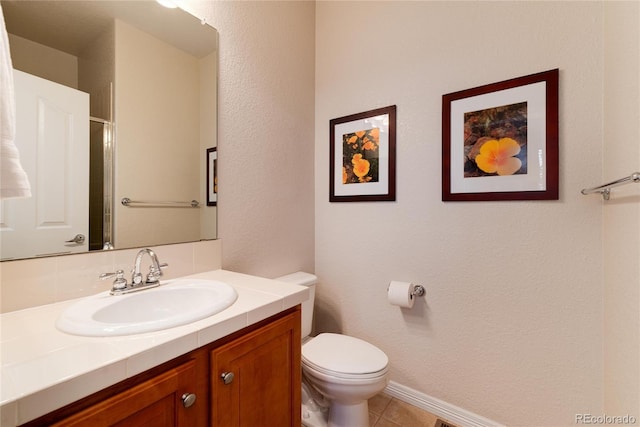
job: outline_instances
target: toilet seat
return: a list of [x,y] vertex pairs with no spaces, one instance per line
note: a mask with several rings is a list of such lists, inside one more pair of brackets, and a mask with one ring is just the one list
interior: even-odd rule
[[380,349],[369,343],[357,338],[339,334],[323,333],[305,343],[302,347],[302,363],[304,367],[333,378],[350,379],[361,379],[361,380],[378,378],[386,374],[388,367],[388,357]]

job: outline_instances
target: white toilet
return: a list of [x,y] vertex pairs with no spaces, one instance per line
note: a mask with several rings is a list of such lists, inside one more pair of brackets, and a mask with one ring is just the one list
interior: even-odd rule
[[315,337],[310,337],[313,315],[313,308],[317,276],[308,273],[297,272],[274,279],[309,287],[310,299],[302,304],[302,369],[303,373],[302,408],[302,424],[307,427],[369,427],[368,399],[381,392],[387,386],[388,358],[385,353],[373,345],[360,339],[340,334],[322,333]]

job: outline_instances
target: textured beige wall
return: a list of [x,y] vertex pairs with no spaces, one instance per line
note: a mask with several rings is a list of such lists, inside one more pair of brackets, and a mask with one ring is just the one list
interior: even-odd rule
[[82,51],[78,58],[78,88],[81,90],[90,94],[90,116],[107,120],[111,120],[113,106],[111,104],[111,86],[115,79],[115,64],[115,23],[105,28],[101,35]]
[[[485,417],[510,425],[549,426],[574,425],[576,413],[601,414],[604,408],[603,226],[601,202],[579,194],[582,188],[599,183],[603,175],[603,4],[594,2],[317,2],[316,20],[316,272],[321,281],[317,292],[319,325],[322,330],[338,330],[369,340],[390,355],[392,380]],[[560,68],[560,201],[445,203],[441,202],[441,100],[443,94],[554,68]],[[392,104],[397,104],[397,201],[385,203],[328,203],[329,119]],[[386,289],[390,280],[413,281],[424,285],[428,294],[409,311],[387,304]],[[633,112],[613,106],[614,113],[638,124]],[[631,141],[605,141],[622,148]],[[638,247],[634,249],[637,275]],[[638,319],[637,306],[630,309]],[[638,74],[637,64],[629,71]]]
[[[199,60],[200,93],[200,152],[203,156],[207,149],[217,146],[217,78],[211,78],[211,76],[217,76],[218,52],[216,51]],[[200,211],[200,235],[202,239],[215,239],[217,236],[217,207],[210,206],[204,207],[207,199],[207,186],[206,182],[207,174],[207,162],[202,160],[199,162],[200,172],[200,196],[198,200],[203,201],[203,207]]]
[[268,277],[272,277],[299,270],[314,271],[314,239],[314,146],[313,142],[314,104],[314,33],[315,3],[307,1],[229,2],[189,1],[186,8],[218,29],[220,50],[218,76],[218,154],[219,158],[218,237],[224,241],[223,264],[226,269]]
[[[604,246],[605,330],[604,358],[605,362],[605,411],[610,414],[640,413],[639,385],[640,381],[640,310],[640,190],[636,184],[613,189],[612,200],[603,203],[598,197],[591,201],[594,206],[602,205],[604,214],[603,235]],[[640,169],[640,2],[605,2],[604,86],[605,92],[604,104],[603,183],[615,180]]]
[[116,21],[115,76],[116,150],[114,243],[116,247],[135,247],[140,240],[151,246],[165,241],[173,243],[198,240],[200,236],[200,209],[172,208],[126,208],[119,203],[123,197],[145,201],[189,201],[200,197],[200,169],[193,166],[205,161],[200,149],[199,70],[198,59],[145,33],[121,21]]
[[16,69],[44,78],[57,83],[74,88],[78,88],[78,58],[62,51],[55,49],[49,47],[15,35],[9,34],[10,46],[13,65]]

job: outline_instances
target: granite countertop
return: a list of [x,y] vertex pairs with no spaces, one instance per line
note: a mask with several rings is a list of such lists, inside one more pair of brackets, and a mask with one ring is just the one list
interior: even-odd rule
[[29,421],[88,395],[133,376],[299,304],[308,299],[309,291],[304,287],[224,270],[217,270],[188,276],[184,278],[219,280],[233,286],[239,297],[232,306],[213,316],[185,325],[155,332],[116,337],[85,337],[66,334],[56,329],[55,322],[59,315],[76,300],[47,305],[7,313],[0,315],[0,360],[1,364],[0,389],[0,426],[9,427]]

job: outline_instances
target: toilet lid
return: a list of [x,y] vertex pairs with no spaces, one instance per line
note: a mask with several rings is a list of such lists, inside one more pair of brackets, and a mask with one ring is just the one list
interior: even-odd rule
[[329,371],[337,373],[361,375],[375,373],[383,370],[387,367],[388,359],[385,353],[373,345],[360,339],[340,334],[322,333],[302,346],[302,355],[303,363],[319,368],[324,371]]

